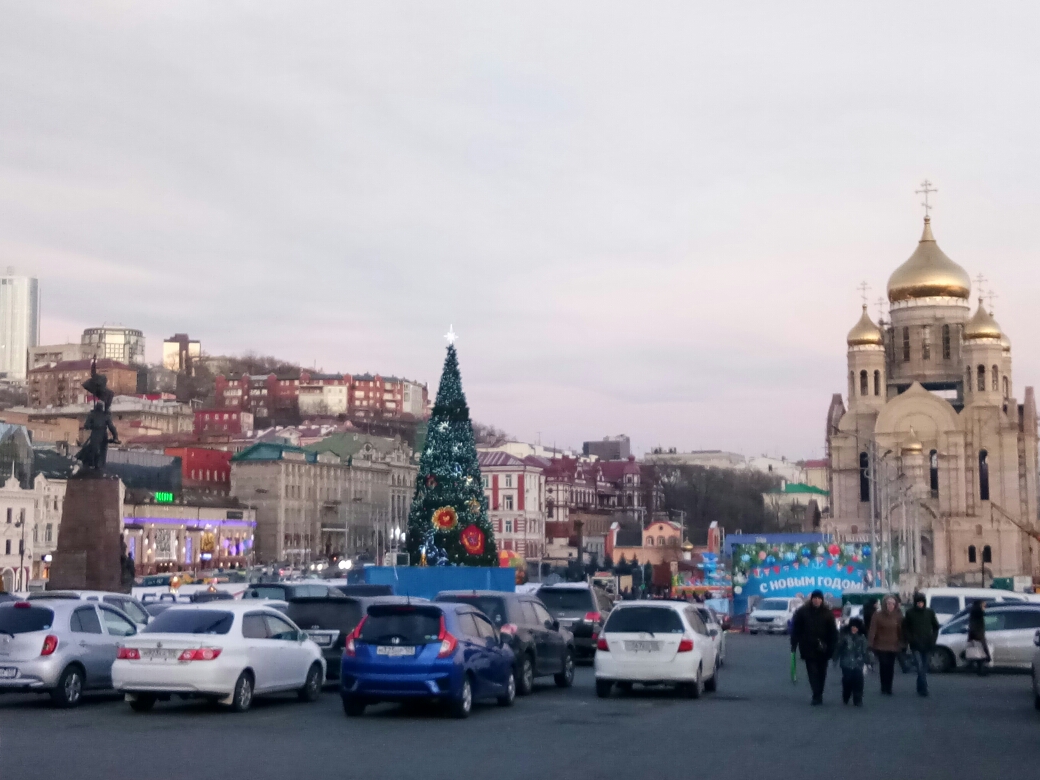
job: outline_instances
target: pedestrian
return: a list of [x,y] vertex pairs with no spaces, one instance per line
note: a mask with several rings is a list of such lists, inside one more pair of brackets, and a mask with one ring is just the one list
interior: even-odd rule
[[974,662],[977,666],[977,674],[982,677],[986,672],[986,665],[990,663],[991,658],[985,633],[985,602],[980,599],[974,601],[969,614],[968,623],[968,633],[967,638],[969,642],[976,642],[980,643],[985,653],[985,658],[969,659],[969,665]]
[[846,706],[851,698],[855,707],[862,706],[864,683],[864,667],[868,664],[870,651],[866,637],[863,633],[863,621],[859,618],[853,618],[849,621],[848,629],[839,639],[835,656],[835,661],[842,671],[842,700]]
[[925,595],[915,592],[913,599],[913,605],[907,612],[903,622],[903,635],[910,649],[917,674],[917,693],[924,697],[928,696],[927,672],[929,656],[935,645],[939,629],[939,625],[935,614],[926,604]]
[[825,605],[822,591],[814,590],[809,600],[796,611],[792,622],[790,643],[792,654],[797,648],[804,662],[812,693],[812,705],[822,705],[822,696],[826,680],[827,664],[834,653],[838,637],[838,633],[833,612]]
[[869,598],[865,604],[862,611],[863,631],[864,636],[869,636],[871,621],[874,615],[877,611],[877,600],[873,598]]
[[894,596],[890,595],[884,598],[882,609],[873,615],[868,635],[868,643],[878,660],[881,694],[892,695],[894,668],[897,657],[902,650],[905,643],[903,632],[903,618]]

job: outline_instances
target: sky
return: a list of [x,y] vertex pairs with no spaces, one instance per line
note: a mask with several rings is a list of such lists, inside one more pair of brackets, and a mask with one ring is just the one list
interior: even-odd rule
[[404,375],[437,386],[448,327],[453,325],[471,415],[525,440],[578,448],[583,440],[627,432],[637,453],[657,446],[805,457],[822,457],[825,415],[831,395],[845,390],[845,335],[858,318],[862,280],[872,301],[883,295],[888,275],[911,254],[921,233],[920,181],[933,181],[933,226],[942,250],[995,292],[995,316],[1013,342],[1015,388],[1040,382],[1035,306],[1040,290],[1033,215],[1040,204],[1040,75],[1036,55],[1037,3],[897,2],[430,2],[20,2],[0,0],[0,264],[36,274],[42,289],[42,339],[49,344],[75,340],[84,327],[117,322],[146,332],[149,358],[158,361],[163,338],[186,331],[210,354],[267,353],[329,371]]

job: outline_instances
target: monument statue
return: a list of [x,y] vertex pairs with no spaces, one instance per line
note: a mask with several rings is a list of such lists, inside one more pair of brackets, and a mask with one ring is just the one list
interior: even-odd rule
[[97,373],[97,360],[96,355],[91,364],[91,377],[82,384],[83,388],[97,399],[93,409],[87,415],[83,429],[89,431],[89,436],[75,457],[82,462],[85,476],[100,475],[106,463],[108,444],[119,444],[117,431],[111,419],[110,409],[114,394],[107,386],[107,376]]

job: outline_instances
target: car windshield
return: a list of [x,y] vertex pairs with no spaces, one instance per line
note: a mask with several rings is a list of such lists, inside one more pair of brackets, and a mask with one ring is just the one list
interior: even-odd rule
[[454,595],[438,596],[436,601],[468,604],[475,607],[491,618],[495,625],[500,626],[508,622],[504,599],[490,596],[478,596],[460,594]]
[[757,609],[761,610],[782,611],[786,611],[788,608],[788,601],[781,599],[767,599],[757,604]]
[[234,616],[231,612],[212,610],[201,610],[172,608],[161,613],[143,629],[142,633],[205,634],[228,634],[234,621]]
[[0,634],[14,635],[50,629],[53,623],[54,615],[53,611],[44,607],[32,606],[27,608],[11,606],[0,609]]
[[673,609],[664,607],[623,607],[612,612],[604,628],[604,633],[633,633],[637,632],[660,633],[683,633],[685,629],[679,616]]
[[257,585],[249,588],[243,595],[243,598],[270,599],[281,600],[285,598],[285,587],[268,585]]
[[590,591],[583,589],[564,589],[542,588],[536,594],[552,612],[586,612],[594,609],[592,603]]
[[390,644],[423,645],[437,641],[440,631],[441,613],[439,609],[423,608],[407,605],[399,606],[373,606],[369,608],[367,618],[361,628],[360,641],[369,644]]
[[335,629],[345,635],[353,630],[361,620],[362,614],[361,604],[351,599],[319,600],[292,600],[286,610],[287,616],[303,630]]

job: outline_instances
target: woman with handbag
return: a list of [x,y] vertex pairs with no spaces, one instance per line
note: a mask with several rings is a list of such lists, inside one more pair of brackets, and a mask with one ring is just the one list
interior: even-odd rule
[[977,673],[981,676],[986,673],[986,666],[992,661],[985,635],[985,603],[982,599],[974,601],[968,619],[968,645],[965,651],[965,657],[969,665],[973,663],[977,664]]
[[903,634],[903,616],[897,605],[895,596],[889,595],[884,598],[882,608],[873,615],[868,634],[868,643],[878,660],[881,689],[882,694],[891,695],[896,658],[905,645]]

